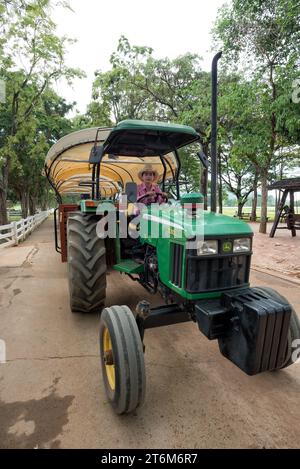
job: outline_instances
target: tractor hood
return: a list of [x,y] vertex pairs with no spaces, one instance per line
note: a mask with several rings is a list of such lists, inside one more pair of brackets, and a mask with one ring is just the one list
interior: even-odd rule
[[162,237],[169,230],[172,237],[179,239],[191,239],[202,236],[207,237],[219,237],[225,235],[253,235],[252,228],[246,223],[239,219],[203,210],[198,216],[188,215],[186,209],[182,208],[180,204],[174,204],[173,206],[153,205],[148,207],[142,214],[141,227],[141,237],[144,238],[148,237],[145,230],[149,229],[149,222],[151,225],[152,232],[159,233],[158,237]]
[[245,234],[253,234],[252,228],[245,222],[237,218],[211,212],[205,211],[204,214],[204,230],[205,236],[213,236]]

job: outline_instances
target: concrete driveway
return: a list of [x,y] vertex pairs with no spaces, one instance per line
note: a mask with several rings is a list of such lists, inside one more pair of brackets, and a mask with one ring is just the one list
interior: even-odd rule
[[[145,406],[130,416],[116,416],[107,401],[101,379],[98,349],[98,335],[99,317],[70,313],[68,301],[67,268],[54,249],[52,223],[50,218],[20,246],[0,252],[0,338],[6,341],[7,362],[0,365],[0,448],[249,448],[300,447],[300,409],[299,402],[300,380],[300,365],[294,365],[286,370],[249,377],[220,355],[217,343],[208,341],[193,323],[148,330],[145,337],[146,351],[147,394]],[[108,278],[108,304],[127,304],[134,307],[141,298],[150,298],[143,289],[115,271]],[[300,312],[299,285],[255,271],[252,275],[252,285],[264,285],[273,287],[288,298]],[[159,297],[151,297],[152,304],[162,303]]]

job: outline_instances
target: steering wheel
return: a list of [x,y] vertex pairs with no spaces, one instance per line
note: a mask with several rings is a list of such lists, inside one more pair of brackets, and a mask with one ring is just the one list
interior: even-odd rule
[[[159,195],[160,196],[164,199],[165,199],[166,203],[168,200],[169,199],[165,196],[161,196],[163,195],[160,193],[154,192],[156,193],[152,196],[151,197],[155,199],[153,203],[156,203],[158,199]],[[147,194],[140,196],[137,201],[137,203],[141,202],[145,197],[149,197],[149,195]]]

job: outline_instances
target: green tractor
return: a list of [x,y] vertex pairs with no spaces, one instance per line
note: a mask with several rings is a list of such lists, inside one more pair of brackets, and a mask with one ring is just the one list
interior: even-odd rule
[[[243,221],[215,213],[215,199],[216,161],[211,161],[212,183],[212,196],[211,211],[203,210],[203,196],[199,193],[180,194],[180,150],[192,148],[203,166],[207,165],[196,130],[188,126],[144,121],[125,120],[112,129],[88,129],[68,135],[54,145],[47,156],[45,171],[59,201],[59,223],[55,214],[56,249],[68,263],[71,311],[84,313],[101,312],[100,329],[100,351],[103,379],[108,399],[118,414],[130,413],[144,402],[146,384],[143,341],[145,329],[192,321],[209,340],[218,340],[220,352],[248,375],[253,375],[265,371],[281,369],[294,363],[294,340],[300,338],[300,323],[294,310],[286,299],[270,288],[256,287],[250,289],[249,280],[253,233],[251,227]],[[106,275],[109,268],[125,274],[153,294],[160,293],[164,305],[153,308],[142,297],[134,312],[126,305],[106,306]],[[141,167],[147,162],[156,167],[161,188],[169,192],[169,200],[163,204],[137,206],[137,182]],[[80,194],[81,200],[74,203],[62,204],[62,196]],[[57,237],[58,222],[60,227],[60,246]]]

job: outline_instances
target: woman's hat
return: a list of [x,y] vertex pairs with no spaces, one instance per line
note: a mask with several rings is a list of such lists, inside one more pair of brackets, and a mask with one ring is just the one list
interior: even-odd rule
[[159,175],[158,174],[157,170],[153,168],[154,167],[150,164],[148,163],[138,172],[138,176],[140,180],[142,180],[142,176],[144,172],[152,172],[154,175],[154,180],[157,180]]

